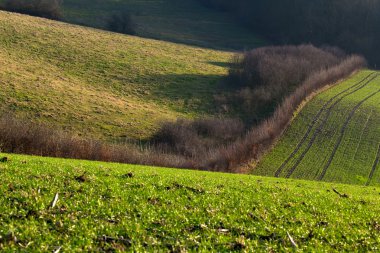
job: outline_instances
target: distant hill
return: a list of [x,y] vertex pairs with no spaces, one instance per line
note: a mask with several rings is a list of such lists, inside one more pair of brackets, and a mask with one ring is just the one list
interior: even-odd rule
[[0,113],[11,112],[20,116],[47,123],[100,139],[119,140],[126,136],[139,139],[150,136],[161,121],[181,117],[193,117],[199,115],[212,115],[216,113],[213,103],[213,95],[217,90],[219,80],[227,73],[227,67],[232,54],[227,52],[199,48],[112,33],[13,13],[0,12],[0,101]]
[[296,117],[281,139],[271,152],[266,156],[254,171],[255,174],[263,175],[339,182],[368,185],[380,185],[380,77],[378,72],[368,71],[363,71],[339,85],[333,87],[317,96],[307,104]]

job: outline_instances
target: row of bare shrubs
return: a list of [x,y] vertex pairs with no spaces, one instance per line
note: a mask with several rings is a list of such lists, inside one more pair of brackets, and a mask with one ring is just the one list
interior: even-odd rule
[[52,19],[56,20],[60,20],[62,17],[62,11],[61,7],[62,3],[62,0],[6,0],[2,8],[2,9],[13,12],[16,12],[24,14]]
[[242,112],[245,119],[250,125],[259,123],[260,121],[269,117],[286,96],[290,95],[298,87],[309,77],[314,73],[330,68],[337,65],[347,57],[344,52],[339,49],[331,47],[317,48],[311,45],[266,47],[247,52],[241,55],[236,56],[234,60],[226,84],[232,88],[233,92],[219,96],[217,96],[217,101],[225,106],[232,106],[237,112]]
[[[289,123],[295,110],[307,96],[328,84],[334,83],[366,65],[365,59],[359,56],[348,56],[339,49],[328,47],[319,49],[311,45],[268,47],[257,49],[236,57],[226,82],[230,86],[231,90],[229,94],[224,94],[223,100],[224,106],[233,106],[236,112],[243,111],[247,126],[243,125],[240,120],[206,119],[198,119],[194,121],[179,121],[171,123],[165,123],[153,140],[154,145],[167,152],[191,159],[193,164],[198,168],[217,171],[238,172],[241,165],[252,159],[258,159],[273,143],[281,134]],[[208,131],[199,130],[199,125],[207,127]]]
[[18,119],[10,115],[5,115],[0,118],[0,151],[3,152],[55,157],[81,159],[125,163],[163,166],[171,164],[174,167],[190,168],[194,166],[182,157],[158,152],[147,149],[140,149],[133,145],[129,144],[112,144],[87,138],[80,137],[58,130],[52,128],[40,123],[33,123],[27,120]]
[[354,55],[345,58],[341,63],[326,69],[321,69],[307,77],[297,89],[283,100],[276,109],[272,115],[257,125],[252,127],[244,137],[237,140],[232,144],[218,149],[209,154],[204,166],[210,170],[214,170],[232,172],[238,172],[242,165],[250,161],[259,159],[264,153],[268,151],[276,140],[283,132],[291,121],[296,110],[305,99],[311,94],[329,84],[335,83],[340,80],[347,77],[356,71],[366,66],[366,62],[363,57]]

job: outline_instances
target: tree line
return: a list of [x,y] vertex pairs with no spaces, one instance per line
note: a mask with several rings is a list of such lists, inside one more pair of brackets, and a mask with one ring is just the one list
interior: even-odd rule
[[380,41],[380,0],[315,0],[311,1],[299,0],[237,0],[233,1],[225,0],[198,0],[206,6],[230,12],[253,30],[262,34],[272,41],[278,44],[292,44],[311,43],[318,46],[325,45],[337,46],[348,52],[363,54],[375,68],[380,66],[380,48],[377,46]]

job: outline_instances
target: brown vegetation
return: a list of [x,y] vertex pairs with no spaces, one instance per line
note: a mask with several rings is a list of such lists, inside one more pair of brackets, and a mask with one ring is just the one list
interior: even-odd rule
[[[160,148],[164,147],[164,151],[185,157],[199,168],[216,171],[239,172],[239,166],[253,159],[258,159],[263,153],[267,151],[288,125],[297,107],[312,93],[328,84],[334,83],[346,77],[356,70],[365,66],[366,62],[361,56],[346,56],[341,50],[329,47],[321,49],[308,45],[296,46],[270,47],[257,49],[235,58],[227,82],[233,91],[228,95],[224,95],[221,100],[225,104],[234,106],[236,110],[244,111],[247,121],[251,127],[247,134],[241,122],[215,120],[211,120],[213,128],[201,134],[196,125],[205,120],[198,120],[193,122],[185,121],[164,124],[159,134],[159,138],[155,138],[153,143]],[[231,125],[231,129],[222,126]]]
[[223,145],[228,145],[245,134],[245,128],[243,122],[238,119],[225,119],[206,118],[202,119],[190,120],[179,119],[175,122],[167,122],[162,125],[160,130],[155,134],[151,140],[151,143],[158,149],[166,153],[171,153],[187,157],[196,160],[203,159],[205,154]]
[[290,122],[296,109],[307,96],[328,84],[334,83],[348,76],[355,71],[365,66],[366,62],[362,57],[356,56],[352,56],[345,59],[339,64],[330,68],[321,70],[312,74],[290,95],[281,103],[270,117],[251,129],[244,137],[239,139],[234,143],[216,150],[208,160],[205,166],[211,169],[233,172],[238,166],[251,160],[257,159],[272,146],[274,142],[282,133]]
[[235,111],[243,112],[245,120],[249,124],[256,124],[269,117],[285,97],[289,95],[309,77],[314,73],[330,68],[340,63],[346,56],[341,50],[331,47],[320,49],[310,45],[295,46],[269,47],[261,48],[247,52],[245,54],[236,56],[226,84],[233,88],[234,92],[228,95],[223,98],[223,103],[234,107]]
[[79,137],[57,130],[51,128],[45,125],[23,120],[17,119],[9,115],[6,115],[0,118],[0,151],[12,153],[20,153],[33,155],[68,158],[92,160],[137,164],[142,164],[164,166],[169,164],[180,169],[182,167],[189,168],[194,166],[188,163],[182,158],[178,156],[174,156],[167,154],[163,154],[157,151],[153,152],[147,149],[141,150],[130,144],[110,144],[99,141]]

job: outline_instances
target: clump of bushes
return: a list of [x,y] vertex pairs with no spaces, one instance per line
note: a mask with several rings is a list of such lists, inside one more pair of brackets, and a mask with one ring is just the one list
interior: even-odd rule
[[281,103],[284,97],[289,95],[309,77],[313,74],[335,66],[347,57],[340,49],[329,47],[321,48],[317,48],[311,45],[302,45],[298,46],[265,47],[253,50],[237,56],[233,59],[233,64],[226,83],[234,90],[231,94],[227,95],[227,103],[231,106],[235,107],[235,111],[242,112],[248,123],[257,123],[271,115],[279,103]]
[[229,77],[231,79],[230,84],[235,87],[245,87],[256,88],[265,86],[265,88],[277,93],[289,87],[295,87],[304,81],[311,73],[336,65],[347,56],[341,50],[333,48],[317,48],[311,45],[301,45],[299,46],[264,47],[250,51],[235,57],[233,66],[230,70]]
[[51,19],[58,20],[62,18],[62,12],[61,8],[62,0],[7,0],[2,8],[8,11],[14,12],[47,18]]
[[180,120],[176,122],[166,123],[151,141],[161,151],[177,155],[191,160],[195,167],[214,171],[239,172],[242,164],[259,158],[283,132],[289,123],[296,109],[310,94],[326,85],[336,82],[366,65],[366,61],[360,56],[348,56],[338,49],[329,47],[320,49],[310,45],[271,47],[257,49],[236,57],[233,64],[226,82],[230,87],[230,94],[220,96],[219,100],[225,105],[235,107],[236,111],[245,111],[245,118],[249,118],[245,127],[241,120],[199,119],[192,121]]
[[167,122],[163,124],[158,132],[153,137],[150,141],[158,150],[168,153],[171,153],[187,157],[191,157],[193,159],[198,159],[217,147],[231,143],[238,138],[244,135],[245,131],[245,127],[241,120],[237,119],[226,119],[205,118],[193,120],[179,119],[175,122]]
[[190,168],[195,165],[183,157],[164,153],[157,150],[141,149],[131,144],[113,144],[87,138],[80,137],[39,123],[34,123],[28,120],[22,119],[18,119],[9,115],[0,116],[0,152],[18,153],[43,156],[93,160],[112,162],[165,166],[171,165],[180,168]]
[[112,15],[109,20],[108,23],[108,29],[111,31],[124,34],[135,35],[136,33],[135,29],[135,25],[129,12],[125,10],[124,10],[120,12]]
[[245,136],[236,140],[233,144],[215,149],[208,158],[204,166],[210,170],[219,170],[231,172],[237,171],[241,165],[251,160],[256,160],[272,146],[274,142],[284,131],[293,117],[293,113],[302,102],[308,96],[317,90],[329,84],[334,83],[352,74],[353,72],[366,66],[366,60],[362,57],[353,55],[343,58],[340,63],[311,73],[305,78],[291,94],[283,98],[272,114],[264,119],[258,124],[253,126]]

